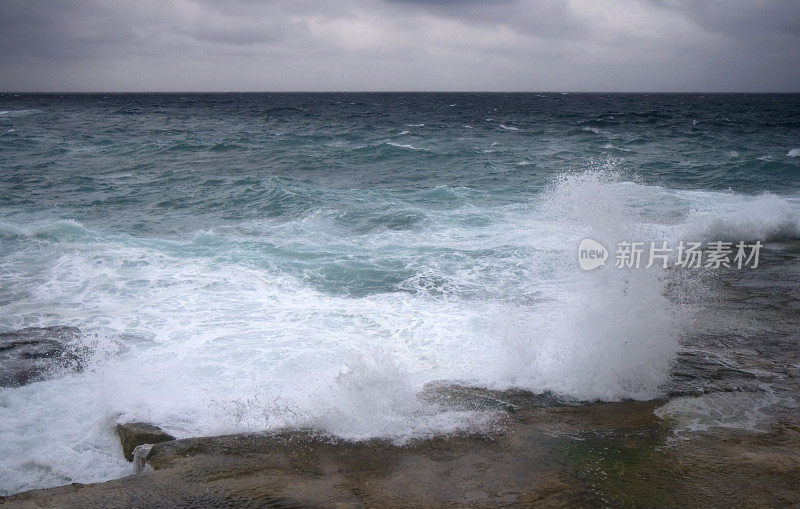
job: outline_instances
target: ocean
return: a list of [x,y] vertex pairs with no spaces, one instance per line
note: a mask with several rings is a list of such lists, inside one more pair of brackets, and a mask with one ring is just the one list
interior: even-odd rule
[[[383,438],[399,443],[453,432],[488,432],[502,425],[495,409],[453,407],[424,395],[438,383],[500,390],[522,389],[556,404],[664,398],[658,412],[678,422],[677,435],[715,427],[754,429],[796,412],[800,401],[800,95],[710,94],[289,93],[29,95],[0,93],[0,334],[30,327],[69,326],[79,329],[84,369],[61,371],[27,385],[0,387],[0,495],[76,482],[97,482],[131,474],[113,430],[116,422],[152,422],[178,438],[252,431],[312,429],[347,440]],[[757,266],[678,267],[679,243],[762,245]],[[639,242],[669,247],[668,267],[616,266],[620,244]],[[588,237],[607,249],[608,261],[596,270],[580,269],[578,245]]]

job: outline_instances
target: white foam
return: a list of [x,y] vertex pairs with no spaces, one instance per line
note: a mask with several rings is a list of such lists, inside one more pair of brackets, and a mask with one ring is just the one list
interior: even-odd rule
[[562,264],[559,271],[561,283],[549,289],[551,301],[533,312],[521,313],[506,309],[502,314],[503,340],[509,343],[504,360],[492,364],[505,370],[512,369],[523,385],[535,390],[547,390],[581,399],[649,398],[657,393],[659,385],[665,381],[683,324],[688,322],[689,311],[675,308],[663,295],[664,281],[661,274],[649,270],[628,271],[607,267],[591,273],[577,271],[576,251],[579,239],[588,237],[599,240],[606,246],[614,246],[616,242],[641,236],[640,219],[632,195],[648,188],[622,183],[614,172],[601,171],[569,175],[561,178],[549,194],[542,210],[543,216],[565,233],[565,242],[560,245]]
[[0,111],[0,117],[10,118],[21,117],[34,114],[41,113],[41,110],[31,109],[27,109],[23,110],[6,110]]
[[417,151],[427,151],[427,149],[423,148],[416,147],[410,144],[405,144],[389,141],[386,144],[394,147],[412,150]]
[[713,428],[727,428],[757,431],[765,431],[764,426],[767,422],[765,410],[782,401],[771,393],[757,393],[725,392],[676,398],[671,400],[653,412],[660,418],[672,420],[675,425],[675,431],[678,435],[707,430]]
[[687,215],[677,235],[681,240],[698,241],[748,241],[793,238],[800,236],[800,210],[796,199],[778,196],[767,193],[756,196],[730,194],[693,192],[692,196],[695,207]]
[[630,149],[624,148],[617,146],[614,145],[610,143],[608,143],[603,145],[603,148],[609,150],[615,150],[625,152],[632,152],[632,150]]
[[22,388],[0,390],[0,449],[4,455],[0,462],[0,494],[8,494],[37,487],[61,485],[73,482],[98,482],[131,473],[131,466],[122,458],[119,442],[112,430],[113,423],[97,396],[102,390],[96,377],[89,375],[70,377],[56,381],[39,382]]
[[787,157],[793,158],[798,157],[800,157],[800,148],[793,148],[787,153]]

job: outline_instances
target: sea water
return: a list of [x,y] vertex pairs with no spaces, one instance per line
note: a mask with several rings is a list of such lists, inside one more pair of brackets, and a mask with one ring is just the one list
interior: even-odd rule
[[[309,427],[345,439],[385,438],[396,442],[457,431],[486,431],[498,424],[494,413],[455,409],[418,396],[427,383],[442,381],[495,389],[521,388],[572,403],[674,397],[665,410],[694,424],[735,423],[744,401],[790,407],[797,400],[800,264],[800,95],[448,94],[246,94],[32,95],[0,94],[0,333],[33,326],[78,326],[89,353],[85,370],[15,388],[0,388],[0,494],[69,483],[101,481],[131,473],[112,430],[116,422],[149,421],[178,437]],[[728,270],[615,269],[613,246],[621,242],[719,241],[764,243],[760,268]],[[608,266],[589,273],[578,268],[577,246],[583,238],[596,239],[611,250]]]

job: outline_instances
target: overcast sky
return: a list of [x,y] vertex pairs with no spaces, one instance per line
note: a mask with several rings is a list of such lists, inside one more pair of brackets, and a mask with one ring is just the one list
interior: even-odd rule
[[337,90],[636,91],[800,91],[800,0],[233,0],[130,0],[0,0],[0,91],[296,91]]

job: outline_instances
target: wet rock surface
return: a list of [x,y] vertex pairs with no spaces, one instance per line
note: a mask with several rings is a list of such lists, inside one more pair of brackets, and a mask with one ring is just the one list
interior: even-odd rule
[[678,439],[671,433],[669,420],[660,420],[653,412],[663,401],[519,408],[505,418],[500,429],[489,435],[464,434],[420,440],[401,446],[384,441],[344,442],[311,431],[270,434],[246,434],[177,440],[155,444],[145,458],[152,471],[95,485],[73,485],[18,494],[1,501],[8,507],[76,507],[99,506],[175,507],[589,507],[602,506],[667,507],[790,506],[800,504],[800,429],[796,423],[784,423],[767,432],[721,429],[696,434],[690,439]]
[[140,422],[131,422],[116,425],[115,432],[119,436],[125,458],[129,461],[134,461],[134,450],[139,446],[147,444],[155,444],[167,441],[175,440],[175,438],[162,430],[158,427],[148,423]]
[[497,411],[513,413],[526,408],[563,406],[572,404],[577,406],[578,402],[569,402],[548,393],[538,394],[519,389],[503,390],[495,390],[466,385],[456,382],[439,381],[426,384],[419,396],[421,400],[454,410],[471,411]]
[[63,326],[27,328],[0,334],[0,387],[16,387],[49,378],[60,372],[80,371],[83,367],[82,360],[87,350],[80,343],[81,332],[78,328]]

